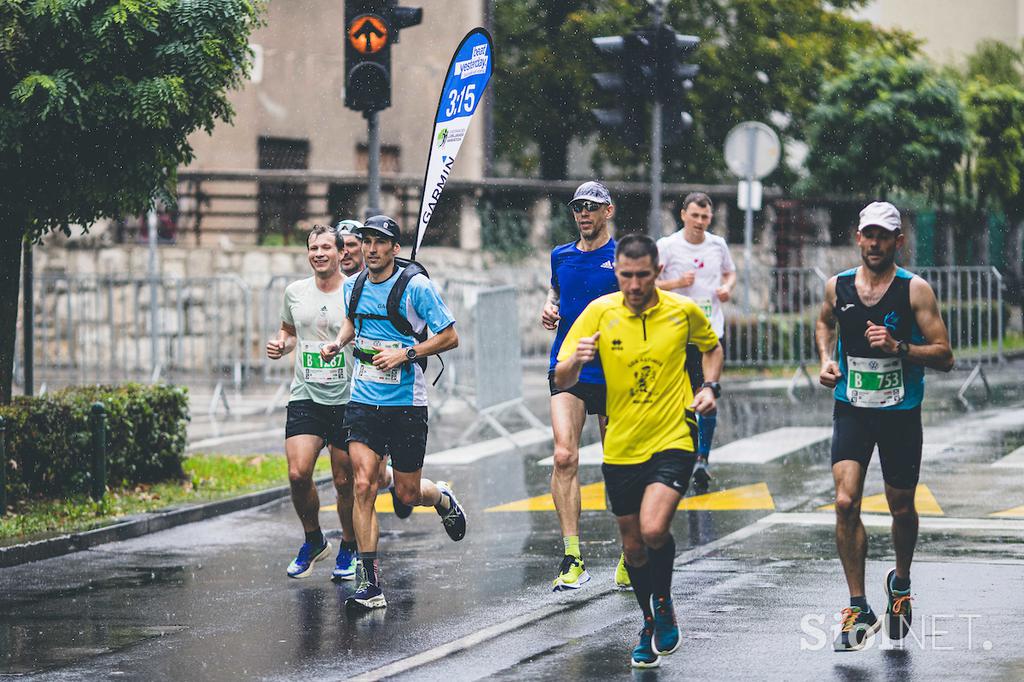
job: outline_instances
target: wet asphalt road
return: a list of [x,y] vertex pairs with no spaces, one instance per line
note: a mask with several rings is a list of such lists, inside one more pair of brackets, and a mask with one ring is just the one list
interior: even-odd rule
[[[426,467],[425,476],[452,480],[469,513],[470,534],[460,544],[449,541],[433,511],[403,521],[382,513],[382,569],[388,609],[354,618],[342,606],[352,584],[337,586],[327,580],[334,560],[322,563],[308,580],[288,580],[283,571],[302,540],[289,502],[284,502],[0,572],[0,674],[42,679],[345,679],[355,676],[418,679],[720,679],[744,676],[756,679],[932,679],[937,678],[1024,679],[1024,655],[1019,648],[1019,615],[1024,609],[1024,514],[1001,522],[990,514],[1024,504],[1024,470],[992,468],[991,463],[1024,444],[1022,397],[1011,390],[1001,396],[1002,406],[970,414],[950,408],[948,397],[937,396],[926,415],[926,453],[922,479],[941,508],[942,516],[925,517],[914,567],[915,625],[905,650],[894,650],[883,635],[869,651],[839,654],[831,651],[831,629],[847,595],[834,549],[830,513],[818,509],[832,500],[827,442],[764,465],[716,465],[713,491],[765,483],[774,508],[679,512],[673,525],[678,548],[675,597],[683,635],[682,647],[656,671],[633,672],[627,663],[640,621],[633,595],[612,590],[612,574],[619,550],[610,511],[583,511],[581,536],[593,580],[576,594],[552,594],[548,587],[560,560],[560,536],[553,511],[487,512],[486,508],[546,493],[549,468],[536,464],[549,450],[493,457],[465,466]],[[737,396],[722,406],[721,443],[780,426],[830,424],[830,402],[819,394],[794,407],[775,393]],[[876,610],[884,610],[883,578],[893,560],[885,524],[869,526],[868,596]],[[869,473],[866,496],[882,492],[877,463]],[[599,466],[581,467],[581,484],[600,482]],[[338,528],[333,511],[322,512],[324,529]]]

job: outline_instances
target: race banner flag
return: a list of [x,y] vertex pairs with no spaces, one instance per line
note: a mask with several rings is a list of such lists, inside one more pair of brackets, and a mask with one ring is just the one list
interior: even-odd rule
[[452,58],[440,97],[428,154],[415,242],[411,256],[414,260],[438,201],[451,173],[457,155],[492,73],[493,59],[493,46],[491,36],[484,28],[479,27],[472,30],[464,37]]

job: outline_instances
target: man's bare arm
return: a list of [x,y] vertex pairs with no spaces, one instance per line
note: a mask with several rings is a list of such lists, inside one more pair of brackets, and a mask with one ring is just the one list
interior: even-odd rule
[[945,372],[950,371],[954,365],[954,357],[952,352],[947,330],[940,313],[935,295],[929,284],[919,277],[913,277],[910,286],[910,300],[917,325],[925,339],[925,344],[910,344],[906,359],[911,362]]
[[815,327],[815,341],[821,365],[819,376],[819,382],[825,387],[834,388],[841,376],[838,365],[833,358],[835,345],[835,332],[837,321],[834,314],[834,308],[836,300],[836,284],[837,278],[833,277],[826,284],[824,300]]

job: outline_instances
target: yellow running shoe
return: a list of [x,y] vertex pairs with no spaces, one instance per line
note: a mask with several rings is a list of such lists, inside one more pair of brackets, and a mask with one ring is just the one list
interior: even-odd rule
[[589,581],[591,577],[585,568],[582,558],[571,555],[564,555],[560,568],[558,576],[553,580],[553,591],[573,590],[578,589],[584,584]]
[[616,588],[623,591],[632,589],[630,577],[625,564],[623,552],[620,557],[614,576]]

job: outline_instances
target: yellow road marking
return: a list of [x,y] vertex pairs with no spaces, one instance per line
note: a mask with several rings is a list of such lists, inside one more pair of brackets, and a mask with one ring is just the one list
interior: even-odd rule
[[[933,516],[943,516],[944,512],[928,487],[924,484],[918,484],[915,495],[915,505],[919,514]],[[884,493],[862,498],[861,511],[867,513],[889,513],[889,507]],[[835,504],[819,507],[818,511],[835,511]]]
[[[513,512],[556,511],[551,493],[537,496],[485,509],[489,512],[504,511]],[[606,510],[604,486],[602,482],[581,486],[580,490],[581,496],[581,509],[586,510]]]
[[[394,508],[392,499],[390,494],[381,494],[376,497],[375,510],[379,513],[394,513]],[[418,506],[413,508],[413,513],[436,513],[433,507],[428,507]],[[334,504],[321,506],[320,511],[323,512],[336,511],[338,505]]]
[[1012,508],[1003,511],[990,514],[990,516],[997,517],[1024,517],[1024,505]]
[[775,510],[774,501],[765,482],[699,495],[681,500],[678,509],[683,510],[722,511],[727,510]]
[[[678,508],[682,510],[706,510],[713,511],[728,510],[775,509],[774,502],[766,484],[764,482],[682,499]],[[523,512],[556,511],[551,494],[541,495],[488,508],[486,512]],[[605,488],[603,481],[592,484],[581,486],[581,510],[606,510]]]

